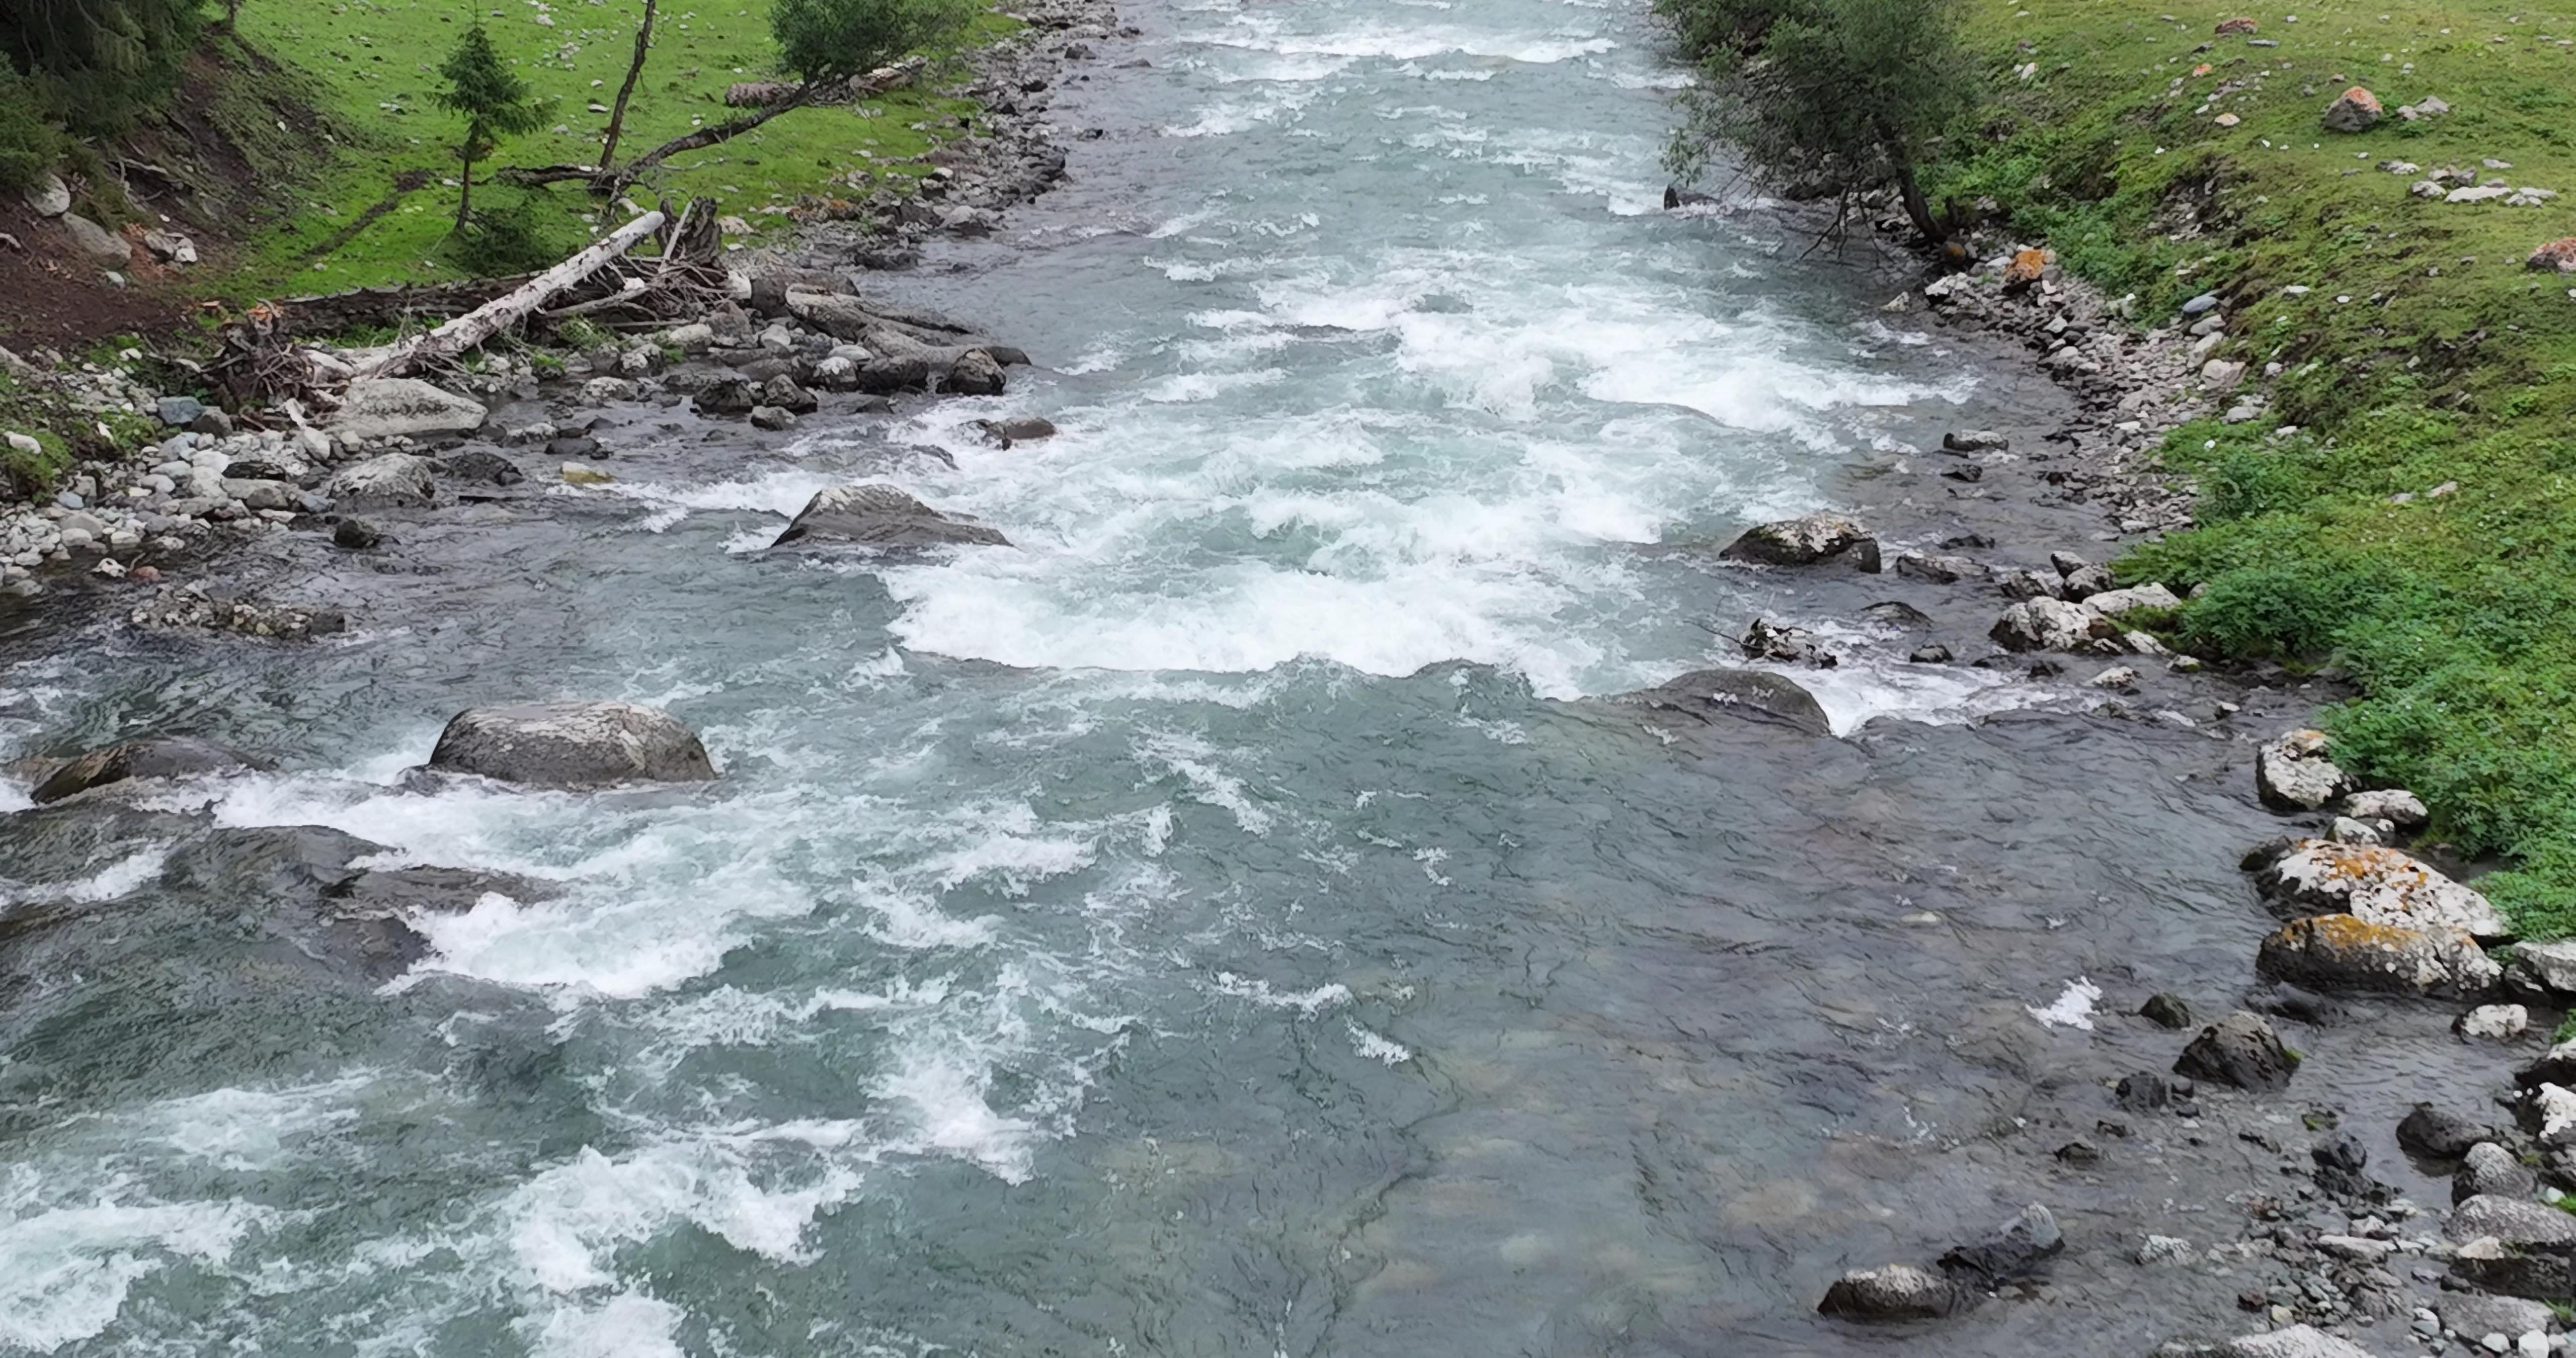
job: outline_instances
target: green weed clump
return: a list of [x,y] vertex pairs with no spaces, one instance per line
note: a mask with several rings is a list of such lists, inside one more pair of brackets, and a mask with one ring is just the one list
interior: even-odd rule
[[[2431,201],[2408,193],[2420,173],[2447,163],[2576,194],[2576,54],[2501,2],[2471,0],[2400,12],[2339,3],[2262,26],[2263,48],[2212,30],[2235,11],[2193,6],[2159,16],[2072,0],[1973,0],[1968,28],[1994,90],[1979,135],[1955,141],[1926,179],[1938,201],[2054,247],[2065,267],[2117,296],[2134,293],[2139,324],[2171,324],[2185,298],[2215,292],[2231,318],[2220,356],[2275,369],[2262,421],[2175,430],[2164,457],[2200,485],[2197,526],[2119,562],[2120,576],[2204,589],[2169,623],[2174,640],[2201,656],[2267,660],[2347,677],[2361,695],[2323,714],[2338,763],[2374,784],[2412,787],[2435,811],[2433,835],[2503,865],[2477,882],[2533,938],[2576,933],[2576,300],[2565,279],[2521,267],[2533,247],[2571,228],[2565,212]],[[2322,131],[2322,107],[2351,83],[2369,84],[2389,108],[2438,94],[2452,113],[2348,135]]]

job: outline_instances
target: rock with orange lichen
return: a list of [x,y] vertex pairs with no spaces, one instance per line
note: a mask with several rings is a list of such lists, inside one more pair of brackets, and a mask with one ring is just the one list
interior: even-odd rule
[[2453,880],[2400,850],[2383,846],[2304,839],[2261,871],[2257,885],[2273,902],[2307,912],[2343,911],[2367,922],[2420,930],[2455,929],[2482,941],[2509,939],[2515,932],[2507,918],[2480,893]]
[[2490,989],[2501,976],[2501,969],[2466,933],[2456,930],[2417,930],[2370,922],[2348,914],[2328,914],[2293,921],[2262,941],[2256,969],[2261,976],[2320,991],[2393,993],[2423,995],[2474,995]]
[[2006,293],[2025,290],[2040,281],[2052,257],[2046,250],[2039,248],[2025,248],[2016,251],[2002,273],[2002,288]]
[[2379,123],[2384,116],[2383,106],[2378,98],[2367,88],[2357,85],[2347,89],[2328,106],[2322,117],[2322,125],[2330,132],[2349,133],[2365,131]]
[[2319,730],[2297,729],[2257,749],[2256,760],[2257,793],[2266,806],[2283,811],[2313,811],[2323,807],[2352,788],[2352,779],[2326,757],[2327,739]]

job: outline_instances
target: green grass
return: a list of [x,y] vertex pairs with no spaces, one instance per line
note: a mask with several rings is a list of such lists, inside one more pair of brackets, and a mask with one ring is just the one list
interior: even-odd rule
[[[242,107],[226,120],[249,139],[260,170],[294,186],[280,193],[281,219],[262,225],[216,290],[237,297],[453,278],[466,274],[450,244],[461,120],[434,107],[435,71],[476,9],[450,0],[249,0],[241,14],[242,40],[290,68],[261,78],[290,84],[325,117],[327,127],[276,137],[267,102],[246,78],[230,97]],[[929,169],[918,158],[971,124],[980,111],[971,101],[935,97],[915,88],[860,105],[798,109],[729,142],[676,157],[629,196],[648,208],[656,194],[710,196],[756,229],[750,243],[780,232],[799,201],[853,200],[883,182],[905,187]],[[595,160],[608,106],[625,74],[642,0],[486,0],[480,11],[498,49],[550,107],[545,129],[507,144],[492,163],[532,165]],[[619,159],[735,113],[720,101],[733,82],[774,77],[766,0],[664,0],[653,50],[629,110]],[[525,192],[541,239],[566,251],[632,215],[627,205],[599,201],[575,184]],[[976,19],[963,41],[988,42],[1017,27],[1016,21],[989,12]],[[478,183],[476,207],[504,207],[522,191]],[[391,198],[397,203],[354,235],[333,243],[372,206]],[[395,182],[405,171],[428,172],[426,186],[399,194]]]
[[[2177,641],[2206,655],[2268,658],[2349,675],[2365,694],[2326,713],[2337,760],[2369,780],[2415,788],[2436,811],[2435,835],[2509,865],[2479,882],[2531,937],[2576,933],[2576,298],[2572,278],[2528,272],[2522,262],[2540,242],[2576,233],[2576,19],[2481,2],[2407,8],[2333,4],[2281,14],[2185,5],[2150,14],[2094,0],[1968,0],[1968,34],[1993,75],[1987,121],[1928,177],[1936,202],[1991,202],[2019,235],[2047,238],[2067,267],[2114,293],[2137,293],[2142,322],[2165,323],[2188,296],[2215,290],[2234,317],[2219,356],[2282,365],[2270,416],[2254,425],[2185,427],[2167,441],[2167,461],[2201,478],[2200,525],[2121,562],[2122,577],[2210,587],[2172,622]],[[2417,200],[2382,160],[2458,166],[2568,195],[2539,209]],[[2374,89],[2393,116],[2377,130],[2344,136],[2320,130],[2323,106],[2354,82]],[[2218,19],[2251,12],[2275,48],[2212,35]],[[2449,115],[2406,124],[2393,111],[2429,94],[2453,106]],[[2301,426],[2298,437],[2269,438],[2276,423]]]

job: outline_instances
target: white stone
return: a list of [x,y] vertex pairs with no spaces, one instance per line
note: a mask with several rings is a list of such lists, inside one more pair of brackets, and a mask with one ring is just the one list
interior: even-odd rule
[[2263,886],[2274,896],[2314,910],[2342,910],[2368,922],[2421,930],[2453,927],[2485,941],[2512,937],[2513,925],[2484,897],[2395,848],[2304,839],[2264,871]]
[[415,379],[379,378],[352,383],[341,407],[330,419],[329,431],[345,441],[429,434],[470,433],[481,426],[489,414],[483,405]]
[[2132,610],[2143,608],[2168,609],[2178,607],[2183,602],[2161,583],[2151,583],[2123,589],[2111,590],[2089,596],[2084,602],[2098,613],[2115,617]]
[[68,187],[58,175],[48,172],[39,176],[35,183],[25,191],[25,200],[30,209],[43,217],[58,217],[69,211],[72,200]]
[[2455,1031],[2465,1039],[2509,1040],[2525,1033],[2530,1025],[2526,1006],[2515,1004],[2482,1005],[2467,1012],[2455,1024]]

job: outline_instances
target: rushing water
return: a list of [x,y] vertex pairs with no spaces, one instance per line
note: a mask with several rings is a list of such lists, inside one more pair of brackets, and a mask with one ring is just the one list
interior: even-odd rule
[[[2223,1314],[2235,1284],[2144,1279],[2121,1260],[2138,1224],[2215,1242],[2235,1218],[2164,1142],[2141,1179],[2054,1174],[2044,1153],[2109,1107],[2093,1078],[2171,1059],[2171,1038],[2088,1012],[2167,984],[2222,1003],[2261,926],[2230,866],[2253,827],[2228,747],[2197,734],[1999,712],[2046,691],[1991,670],[1901,665],[1902,644],[1846,627],[1855,658],[1817,681],[1846,741],[1749,724],[1680,738],[1586,699],[1711,663],[1754,610],[1800,606],[1782,583],[1672,548],[1832,501],[1986,392],[1969,359],[1885,326],[1773,220],[1656,212],[1668,73],[1637,5],[1613,0],[1141,5],[1060,108],[1108,134],[1077,146],[1073,184],[914,289],[1036,353],[1008,397],[932,406],[885,430],[825,418],[783,449],[638,408],[612,429],[620,485],[421,516],[383,558],[277,545],[282,592],[352,605],[361,631],[317,648],[149,641],[103,625],[11,668],[6,732],[22,748],[67,749],[137,729],[191,729],[278,754],[288,771],[162,794],[160,817],[22,812],[0,842],[0,907],[67,903],[74,942],[15,964],[0,1057],[0,1347],[73,1354],[1428,1355],[1855,1352],[1875,1342],[1809,1314],[1840,1267],[1928,1254],[2035,1198],[2056,1204],[2079,1244],[2055,1295],[1988,1308],[1917,1342],[1956,1352],[2140,1350],[2184,1315]],[[422,920],[436,952],[390,984],[332,983],[282,950],[228,832],[328,825],[390,848],[380,860],[524,873],[561,893]],[[401,782],[456,707],[555,695],[662,702],[700,729],[725,771],[713,789],[575,796]],[[951,451],[891,464],[908,489],[1004,528],[1018,548],[886,561],[776,559],[757,551],[812,490],[885,465],[884,440]],[[1046,413],[1063,435],[996,451],[968,420]],[[2439,1042],[2431,1019],[2377,1043]]]

